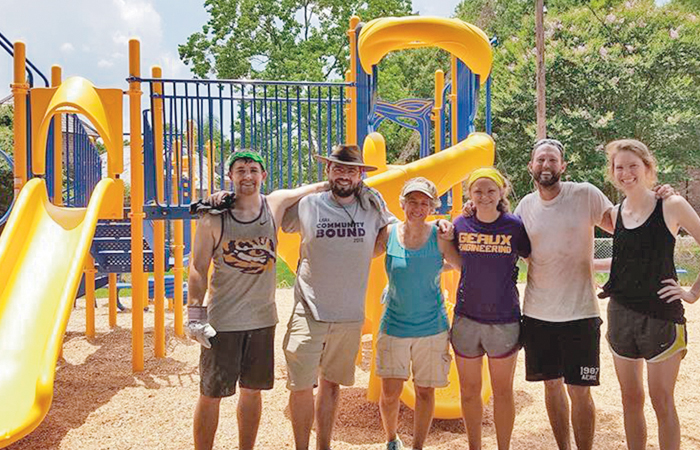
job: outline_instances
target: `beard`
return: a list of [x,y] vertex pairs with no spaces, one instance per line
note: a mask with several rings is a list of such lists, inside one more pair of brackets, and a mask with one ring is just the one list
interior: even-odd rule
[[554,185],[559,181],[561,176],[561,172],[557,173],[553,173],[548,177],[542,177],[542,171],[539,172],[533,172],[532,174],[535,181],[540,185],[544,187],[550,187]]
[[355,185],[347,186],[341,186],[334,180],[331,181],[329,181],[330,187],[331,192],[336,196],[340,198],[346,198],[354,195],[359,192],[360,188],[360,182]]

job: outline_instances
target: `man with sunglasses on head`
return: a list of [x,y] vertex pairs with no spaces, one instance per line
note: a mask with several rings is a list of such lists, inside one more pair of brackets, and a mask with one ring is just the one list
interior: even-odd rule
[[[600,327],[602,322],[595,290],[593,259],[595,226],[612,234],[613,228],[611,217],[612,204],[601,191],[590,183],[566,182],[560,180],[567,166],[564,147],[559,141],[552,139],[541,139],[534,144],[528,169],[535,183],[536,191],[525,196],[516,207],[515,214],[521,217],[530,240],[532,249],[528,262],[527,284],[523,304],[521,339],[525,351],[527,381],[544,381],[546,407],[555,439],[560,450],[570,450],[570,427],[574,432],[574,439],[578,450],[592,449],[595,429],[595,406],[589,387],[599,385],[600,360]],[[668,185],[657,189],[657,194],[667,196],[674,192]]]
[[[277,190],[268,195],[261,195],[261,188],[267,177],[262,157],[256,152],[245,150],[233,153],[227,160],[228,175],[232,182],[235,194],[230,208],[209,209],[199,220],[194,242],[188,280],[189,292],[187,334],[202,345],[200,359],[200,395],[194,415],[194,441],[196,450],[212,448],[218,424],[220,402],[222,398],[234,395],[238,383],[240,393],[238,408],[239,450],[251,450],[255,442],[262,409],[261,390],[272,390],[274,378],[274,331],[278,321],[275,302],[277,232],[285,210],[305,195],[326,190],[329,183],[318,183],[289,190]],[[219,203],[231,193],[222,193],[210,203]],[[206,276],[213,261],[213,271],[209,283]]]

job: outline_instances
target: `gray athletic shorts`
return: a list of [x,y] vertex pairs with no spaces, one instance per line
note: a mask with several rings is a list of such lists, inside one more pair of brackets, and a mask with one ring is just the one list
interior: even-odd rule
[[519,338],[520,334],[520,322],[501,324],[483,324],[463,316],[455,315],[450,335],[451,342],[456,355],[465,358],[477,358],[486,354],[491,358],[505,358],[517,352],[520,348]]
[[649,362],[662,362],[680,352],[684,355],[687,351],[687,332],[685,324],[650,317],[644,314],[631,310],[611,299],[608,306],[608,327],[607,338],[612,352],[620,358],[633,360],[643,358]]

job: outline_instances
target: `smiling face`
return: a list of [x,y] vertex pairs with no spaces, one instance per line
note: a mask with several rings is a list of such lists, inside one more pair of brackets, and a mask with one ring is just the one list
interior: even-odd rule
[[612,162],[613,175],[613,179],[618,188],[624,192],[628,192],[640,188],[648,189],[654,185],[651,170],[638,155],[631,151],[622,150],[616,153]]
[[335,196],[342,198],[349,197],[357,192],[362,181],[363,168],[356,166],[348,165],[332,162],[327,165],[326,171],[331,190]]
[[428,216],[434,212],[434,200],[424,193],[415,191],[408,194],[406,196],[400,203],[408,221],[425,221]]
[[657,178],[657,164],[653,155],[645,144],[637,140],[631,139],[621,139],[608,143],[605,148],[608,162],[608,177],[615,184],[617,188],[623,191],[628,191],[633,190],[637,187],[650,189],[656,184]]
[[472,183],[469,188],[469,196],[472,201],[475,204],[477,211],[488,212],[496,212],[498,205],[504,194],[504,190],[497,185],[492,179],[486,178],[479,178]]
[[528,164],[528,168],[534,179],[538,184],[544,187],[549,187],[554,185],[559,182],[561,175],[566,170],[566,162],[564,161],[560,150],[553,145],[546,144],[540,146],[533,152],[531,161]]
[[239,159],[234,162],[229,172],[229,176],[233,184],[236,195],[255,195],[259,193],[262,185],[267,177],[267,173],[263,170],[261,165],[257,162],[243,159]]

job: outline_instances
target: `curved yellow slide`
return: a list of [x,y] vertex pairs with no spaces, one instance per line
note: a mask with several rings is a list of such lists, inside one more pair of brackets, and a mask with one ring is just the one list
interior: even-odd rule
[[21,191],[0,241],[0,400],[0,448],[10,445],[35,429],[46,415],[52,402],[55,368],[62,344],[64,334],[99,216],[121,204],[120,180],[104,179],[95,188],[87,208],[60,208],[49,203],[45,180],[36,178],[29,181]]
[[[441,196],[456,184],[463,182],[475,168],[492,165],[494,161],[494,141],[489,135],[482,133],[473,133],[468,138],[449,148],[430,156],[402,166],[386,166],[384,158],[383,138],[377,133],[371,133],[364,142],[365,162],[381,167],[379,173],[365,179],[366,184],[378,190],[386,201],[391,212],[401,219],[405,216],[399,204],[399,194],[404,183],[409,179],[419,176],[426,177],[435,183]],[[387,281],[384,266],[384,256],[372,261],[366,299],[366,317],[372,328],[373,341],[376,341],[382,310],[380,298]],[[450,369],[450,386],[436,390],[435,418],[456,419],[461,417],[459,385],[454,362]],[[297,234],[285,235],[279,239],[278,254],[293,271],[297,267],[300,239]],[[443,274],[443,288],[447,290],[448,310],[454,303],[458,273]],[[375,373],[374,356],[371,362],[371,372],[368,394],[369,401],[379,401],[380,382]],[[413,408],[415,401],[415,394],[411,383],[406,383],[401,398],[406,405]],[[490,384],[484,381],[482,396],[487,399],[490,395]],[[489,380],[485,372],[484,380]]]
[[389,53],[394,51],[427,47],[437,47],[442,49],[462,60],[474,73],[480,76],[481,85],[486,83],[492,67],[492,50],[488,36],[478,27],[455,18],[449,18],[422,16],[410,16],[406,17],[388,17],[373,19],[362,28],[358,40],[358,54],[362,68],[367,73],[372,73],[373,66],[377,64]]

